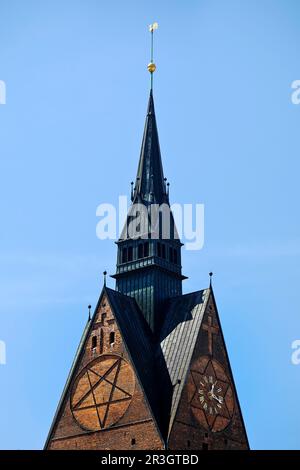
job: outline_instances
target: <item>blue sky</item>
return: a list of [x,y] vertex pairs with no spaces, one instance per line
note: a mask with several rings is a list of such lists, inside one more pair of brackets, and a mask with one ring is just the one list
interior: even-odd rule
[[0,106],[0,200],[1,222],[0,267],[0,339],[7,343],[7,365],[0,365],[0,448],[19,449],[42,448],[76,348],[87,318],[87,304],[95,305],[102,286],[102,271],[115,272],[116,248],[112,241],[101,241],[96,238],[96,207],[103,202],[116,203],[120,194],[128,194],[131,180],[135,177],[148,97],[149,22],[157,21],[160,27],[156,34],[155,60],[158,68],[155,76],[154,93],[164,168],[171,185],[171,202],[205,203],[205,244],[202,251],[183,251],[183,271],[189,277],[184,286],[185,292],[207,287],[209,270],[214,271],[214,286],[223,328],[251,446],[255,449],[300,449],[300,409],[299,405],[300,367],[291,364],[291,342],[300,338],[299,292],[300,262],[299,181],[299,133],[300,107],[291,103],[291,83],[299,77],[300,5],[297,0],[258,0],[138,1],[54,0],[46,2],[9,0],[0,3],[0,79],[6,82],[8,103]]

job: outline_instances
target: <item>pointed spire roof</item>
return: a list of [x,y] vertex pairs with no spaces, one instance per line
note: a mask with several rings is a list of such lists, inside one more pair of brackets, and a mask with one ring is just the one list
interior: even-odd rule
[[161,204],[168,201],[166,193],[166,185],[164,179],[159,142],[154,105],[153,93],[151,88],[149,99],[145,125],[142,143],[133,199],[135,202],[139,201],[145,203],[152,203]]

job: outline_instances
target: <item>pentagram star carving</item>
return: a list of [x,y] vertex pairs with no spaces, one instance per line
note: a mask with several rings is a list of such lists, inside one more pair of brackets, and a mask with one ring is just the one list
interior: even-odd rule
[[74,417],[80,426],[89,430],[100,430],[110,426],[115,423],[123,416],[129,405],[134,392],[135,380],[133,371],[129,363],[119,356],[113,355],[104,355],[89,363],[80,373],[75,382],[72,392],[70,405]]

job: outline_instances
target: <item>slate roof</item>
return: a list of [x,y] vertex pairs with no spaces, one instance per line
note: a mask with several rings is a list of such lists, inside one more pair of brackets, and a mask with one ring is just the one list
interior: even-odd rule
[[143,137],[134,193],[134,202],[140,201],[146,203],[152,203],[161,204],[168,201],[166,193],[159,141],[156,120],[152,90],[150,90],[150,94]]
[[[157,357],[160,370],[166,370],[168,378],[164,372],[164,376],[165,404],[164,408],[168,410],[168,416],[165,417],[165,432],[169,433],[171,429],[186,379],[190,363],[210,293],[210,289],[205,289],[170,299],[166,308],[165,319],[160,334],[160,343],[157,350]],[[165,380],[169,381],[168,385]]]
[[130,297],[111,289],[106,288],[106,292],[123,339],[126,346],[133,365],[135,369],[156,422],[159,424],[160,417],[158,396],[159,390],[157,386],[155,363],[155,348],[153,335],[149,326],[143,316],[134,298]]
[[76,367],[80,359],[86,341],[93,324],[93,320],[98,309],[99,303],[104,293],[106,293],[132,363],[143,390],[151,412],[163,438],[166,439],[174,420],[198,334],[201,324],[209,295],[210,289],[203,290],[173,298],[168,301],[165,308],[164,321],[160,333],[159,339],[155,341],[154,337],[139,308],[135,299],[109,288],[104,287],[99,299],[93,318],[87,323],[73,362],[46,441],[45,449],[51,437],[60,412],[76,371]]
[[169,299],[165,307],[163,326],[160,331],[159,340],[155,342],[153,335],[140,310],[134,298],[129,297],[114,290],[106,288],[107,294],[115,315],[115,317],[134,366],[161,433],[166,438],[174,421],[191,360],[211,289],[202,290]]

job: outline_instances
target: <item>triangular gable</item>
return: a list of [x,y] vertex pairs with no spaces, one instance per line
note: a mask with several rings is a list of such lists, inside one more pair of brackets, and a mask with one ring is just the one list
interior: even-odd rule
[[[178,389],[173,395],[173,405],[169,429],[168,442],[168,449],[225,449],[245,449],[249,447],[245,428],[232,373],[213,292],[211,287],[204,293],[205,299],[198,322],[194,322],[193,333],[190,337],[190,342],[187,354],[181,353],[179,361],[171,366],[170,371],[174,370],[174,378],[177,372],[183,378]],[[186,356],[186,360],[181,358]],[[182,375],[180,371],[182,366]]]
[[[137,422],[143,423],[151,436],[153,448],[162,448],[163,444],[152,408],[155,407],[155,398],[151,392],[147,373],[152,381],[153,373],[153,352],[151,342],[142,317],[134,300],[105,287],[101,294],[93,317],[88,323],[78,349],[46,442],[45,448],[102,448],[108,444],[103,441],[108,438],[107,429],[125,428]],[[124,449],[130,447],[130,442],[121,442],[126,433],[119,431],[116,445]],[[96,335],[100,339],[103,328],[105,347],[98,345],[93,348],[93,339]],[[114,333],[115,342],[107,347],[108,336],[111,329]],[[140,440],[139,445],[143,447],[144,443]],[[100,433],[105,428],[105,434]]]

